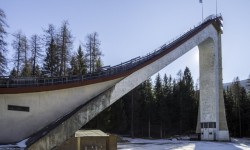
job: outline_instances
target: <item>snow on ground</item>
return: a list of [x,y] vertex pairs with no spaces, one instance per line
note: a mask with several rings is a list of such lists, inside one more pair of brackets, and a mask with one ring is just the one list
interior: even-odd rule
[[23,150],[26,146],[26,141],[29,139],[24,139],[26,140],[23,140],[15,144],[1,145],[0,146],[0,150]]
[[158,140],[140,139],[123,138],[123,139],[129,141],[122,143],[118,143],[118,149],[121,150],[250,150],[250,139],[232,139],[232,142],[216,142],[196,141],[180,140],[174,139],[170,140],[162,139]]

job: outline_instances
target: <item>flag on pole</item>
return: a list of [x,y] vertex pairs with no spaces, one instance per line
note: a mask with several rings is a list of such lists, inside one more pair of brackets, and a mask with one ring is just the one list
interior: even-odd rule
[[199,0],[200,3],[202,3],[202,0]]

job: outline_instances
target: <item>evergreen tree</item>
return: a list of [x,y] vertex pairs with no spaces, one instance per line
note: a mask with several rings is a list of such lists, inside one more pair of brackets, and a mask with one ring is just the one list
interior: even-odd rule
[[163,108],[161,114],[161,115],[163,122],[164,126],[163,128],[164,136],[166,136],[166,132],[170,132],[171,127],[172,129],[172,125],[171,116],[175,114],[174,110],[172,110],[173,97],[172,84],[172,77],[167,77],[166,73],[165,75],[164,73],[163,82],[163,98],[164,100],[162,104],[161,104]]
[[192,77],[191,73],[188,67],[186,67],[184,71],[183,80],[184,85],[183,90],[183,101],[182,106],[183,110],[182,119],[185,126],[184,130],[187,131],[194,131],[196,127],[198,111],[198,103],[197,99],[195,99],[194,83]]
[[12,77],[18,77],[17,70],[16,71],[15,67],[11,70],[10,75]]
[[243,137],[246,137],[250,136],[250,100],[248,99],[246,89],[243,87],[241,87],[240,94],[240,106],[239,110],[240,109],[241,116],[240,120],[241,118],[241,135],[239,136]]
[[44,36],[43,34],[44,39],[43,37],[44,41],[44,45],[47,47],[49,47],[49,46],[51,43],[52,39],[55,39],[57,34],[56,28],[53,24],[49,24],[48,27],[48,29],[44,29],[43,32],[44,30]]
[[124,107],[123,99],[122,99],[118,101],[117,101],[111,106],[110,110],[109,114],[110,112],[110,127],[109,125],[110,130],[108,131],[111,131],[115,133],[125,133],[125,131],[127,127],[128,121],[127,123],[127,118],[125,114]]
[[154,92],[155,98],[156,99],[158,100],[162,98],[163,94],[162,87],[162,81],[159,73],[158,73],[155,80]]
[[75,75],[77,75],[79,72],[79,70],[76,57],[74,54],[71,58],[70,63],[71,67],[70,72],[70,74]]
[[172,122],[171,124],[176,127],[178,127],[178,133],[180,134],[186,132],[194,132],[196,125],[197,121],[198,107],[198,101],[195,97],[195,95],[193,81],[190,70],[186,67],[184,74],[180,70],[178,73],[178,78],[177,83],[175,79],[173,82],[173,101],[171,104],[173,109],[179,111],[175,111],[175,112],[171,117]]
[[0,75],[4,75],[6,73],[7,63],[6,54],[7,56],[7,48],[6,50],[7,42],[6,43],[5,39],[7,35],[6,29],[4,29],[8,27],[8,26],[5,20],[6,18],[6,16],[3,10],[1,8],[0,10]]
[[41,75],[41,69],[39,65],[36,65],[35,67],[34,74],[32,74],[36,77],[40,77]]
[[154,100],[155,98],[154,103],[155,101],[154,108],[156,113],[155,115],[155,119],[154,121],[155,123],[160,125],[160,136],[162,139],[162,137],[163,119],[163,117],[165,116],[161,115],[163,111],[164,107],[163,109],[162,104],[164,103],[163,94],[162,86],[162,82],[159,72],[157,76],[156,75],[154,90]]
[[250,74],[247,80],[247,89],[249,98],[250,98]]
[[177,134],[179,133],[180,111],[180,107],[179,96],[181,93],[179,92],[179,88],[178,83],[176,79],[173,79],[173,81],[172,86],[173,84],[172,92],[173,90],[171,105],[172,103],[171,108],[172,108],[171,111],[172,113],[173,111],[176,112],[172,114],[171,118],[172,124],[171,122],[172,126],[172,133],[170,134]]
[[77,51],[77,53],[74,53],[71,58],[70,62],[71,68],[71,74],[76,75],[85,75],[86,73],[87,68],[86,67],[86,60],[84,55],[84,51],[83,53],[82,49],[80,45]]
[[152,83],[151,79],[149,79],[144,82],[144,91],[143,96],[144,94],[144,99],[145,107],[143,107],[143,111],[145,118],[146,119],[144,124],[148,130],[148,137],[151,137],[151,118],[153,117],[153,113],[154,113],[152,108],[153,102],[153,96],[152,87]]
[[57,33],[55,26],[51,24],[49,24],[48,27],[48,29],[44,30],[44,42],[46,54],[45,55],[42,72],[43,75],[52,77],[53,76],[59,76],[59,40],[59,36]]
[[242,135],[242,125],[241,114],[242,116],[241,109],[241,103],[240,99],[241,95],[240,97],[241,91],[241,87],[240,82],[238,77],[236,77],[233,82],[231,88],[233,96],[234,104],[235,108],[234,106],[234,113],[236,116],[236,120],[238,120],[234,122],[239,125],[237,127],[238,129],[238,133],[240,134],[236,135],[241,137]]
[[102,113],[98,114],[96,117],[86,124],[83,128],[88,129],[100,129],[105,132],[109,132],[121,134],[125,134],[127,130],[127,125],[128,127],[126,112],[125,114],[124,102],[123,98],[117,101],[109,107],[105,109]]
[[77,51],[76,60],[77,60],[78,72],[80,74],[85,75],[87,72],[86,59],[83,51],[81,45],[80,45]]
[[25,64],[24,62],[23,70],[22,68],[21,75],[23,77],[30,77],[31,75],[31,68],[29,63],[27,61]]
[[240,83],[239,79],[240,78],[236,77],[230,87],[231,88],[228,88],[224,94],[225,100],[225,104],[227,115],[227,120],[231,136],[241,137],[244,136],[249,136],[249,129],[250,129],[249,125],[250,113],[249,114],[250,108],[250,101],[247,96],[246,89],[241,86]]
[[[178,114],[177,112],[177,114],[178,122],[176,127],[178,127],[178,134],[180,134],[183,132],[183,128],[184,122],[183,124],[184,119],[185,115],[184,117],[185,114],[183,108],[184,110],[184,105],[183,105],[185,101],[184,98],[184,93],[182,93],[186,91],[184,91],[184,87],[183,74],[182,70],[181,69],[177,74],[178,78],[176,84],[176,89],[175,94],[176,94],[174,98],[177,105]],[[187,107],[186,105],[185,107]]]
[[226,116],[228,127],[229,128],[230,136],[234,136],[235,134],[235,129],[234,125],[235,125],[234,121],[236,116],[234,114],[234,102],[233,95],[231,89],[232,88],[227,87],[226,91],[225,89],[224,92],[224,96],[225,106]]
[[240,82],[238,77],[236,77],[232,83],[230,87],[227,88],[224,92],[225,104],[227,121],[229,129],[230,135],[236,137],[250,136],[250,100],[247,95],[246,90],[245,88],[240,85]]
[[44,59],[43,70],[44,74],[47,76],[53,77],[54,76],[59,76],[59,72],[58,69],[59,71],[58,67],[59,69],[59,65],[58,61],[59,63],[57,52],[57,48],[56,44],[54,40],[54,38],[52,38],[48,47],[46,50],[46,55]]
[[96,63],[96,66],[95,71],[99,71],[100,69],[103,65],[100,57],[96,60],[95,65]]

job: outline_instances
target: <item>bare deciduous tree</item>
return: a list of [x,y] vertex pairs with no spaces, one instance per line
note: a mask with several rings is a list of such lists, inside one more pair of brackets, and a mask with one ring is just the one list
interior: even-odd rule
[[32,67],[32,74],[34,77],[35,73],[36,67],[38,65],[39,59],[41,59],[43,55],[42,54],[42,47],[41,38],[36,34],[34,34],[31,38],[30,42],[30,46],[32,57],[31,55]]
[[3,10],[1,8],[0,10],[0,75],[4,75],[2,74],[6,73],[7,63],[6,55],[7,51],[6,47],[7,45],[7,41],[6,43],[5,39],[7,35],[7,33],[5,29],[7,26],[8,28],[8,26],[5,20],[6,18],[6,16]]
[[87,38],[87,41],[85,45],[86,51],[87,52],[86,55],[88,63],[88,71],[91,73],[95,71],[96,71],[97,67],[96,66],[98,62],[102,62],[101,61],[101,59],[98,61],[99,58],[101,58],[102,54],[100,50],[100,44],[101,44],[99,39],[98,38],[98,34],[99,33],[95,32],[94,33],[87,35],[86,40]]

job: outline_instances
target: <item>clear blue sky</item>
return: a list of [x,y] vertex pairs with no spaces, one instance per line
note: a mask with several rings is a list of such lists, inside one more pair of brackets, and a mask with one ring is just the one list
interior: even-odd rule
[[[42,28],[47,28],[49,23],[59,27],[63,20],[69,20],[70,28],[74,37],[74,50],[76,50],[80,42],[85,40],[86,35],[95,31],[99,33],[99,37],[101,41],[101,49],[104,54],[103,59],[105,65],[115,65],[135,57],[145,55],[188,29],[201,21],[201,5],[198,0],[104,0],[35,0],[0,0],[0,8],[4,10],[7,16],[7,22],[10,27],[6,30],[9,32],[8,41],[9,45],[8,48],[10,54],[12,50],[11,44],[12,40],[12,33],[21,30],[29,37],[33,34],[43,34]],[[250,20],[249,16],[250,12],[250,0],[218,0],[218,12],[223,14],[224,22],[224,33],[222,37],[223,63],[223,74],[224,82],[228,82],[232,81],[234,77],[238,76],[242,79],[246,79],[250,73],[250,47],[248,42],[250,42]],[[161,73],[166,73],[176,77],[176,73],[187,66],[191,69],[195,82],[197,81],[199,72],[197,56],[198,52],[197,48],[193,48],[189,53],[164,69]],[[203,0],[204,10],[204,17],[215,13],[216,9],[216,0]]]

